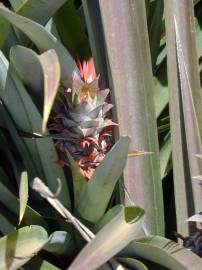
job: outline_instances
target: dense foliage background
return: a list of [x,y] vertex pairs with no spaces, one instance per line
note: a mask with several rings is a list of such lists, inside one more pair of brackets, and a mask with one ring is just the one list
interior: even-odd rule
[[[202,31],[201,19],[202,1],[180,0],[147,0],[143,1],[123,0],[86,0],[80,1],[66,0],[9,0],[0,2],[0,237],[0,269],[157,269],[194,270],[201,269],[201,235],[200,230],[202,199],[201,174],[202,105],[201,82]],[[97,79],[94,73],[92,58],[95,64]],[[111,102],[114,106],[111,111]]]

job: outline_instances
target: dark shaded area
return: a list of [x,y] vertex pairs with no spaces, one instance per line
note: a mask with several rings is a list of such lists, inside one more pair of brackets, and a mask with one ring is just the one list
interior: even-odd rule
[[77,9],[78,8],[80,7],[82,3],[81,0],[74,0],[74,3]]
[[[172,158],[171,156],[167,170],[168,172],[167,176],[162,180],[163,193],[164,205],[165,228],[165,237],[170,239],[174,241],[178,241],[177,240],[175,233],[177,229],[176,219],[175,198],[174,188],[173,175],[172,162]],[[158,134],[160,149],[166,137],[169,135],[170,131],[169,107],[168,105],[167,105],[161,114],[157,122],[158,130]],[[166,121],[162,121],[162,119],[166,119]],[[165,126],[165,128],[161,127]],[[165,79],[167,79],[166,76]],[[167,80],[166,83],[167,85]]]
[[169,270],[169,268],[165,267],[150,261],[149,260],[141,259],[142,262],[147,266],[149,270]]
[[199,26],[200,26],[200,27],[202,31],[202,2],[200,1],[196,6],[195,4],[194,11],[195,17],[197,18]]
[[[77,8],[75,5],[73,0],[69,0],[55,13],[54,18],[54,22],[60,37],[61,41],[63,44],[67,49],[74,59],[75,59],[79,58],[80,60],[89,59],[91,56],[91,51],[88,39],[86,34],[84,21],[81,18],[81,12],[82,12],[81,8]],[[68,16],[65,15],[68,14]]]
[[18,193],[18,187],[17,183],[18,179],[18,166],[21,162],[19,153],[18,152],[8,132],[4,130],[1,129],[1,126],[0,128],[2,132],[0,135],[1,144],[0,145],[0,166],[10,181],[8,183],[6,179],[1,179],[1,182],[7,186],[12,192],[16,192],[17,195]]
[[[134,257],[132,258],[141,262],[150,270],[169,270],[169,268],[165,267],[150,261],[145,259],[139,258],[140,257],[134,258]],[[120,262],[122,266],[123,265],[125,267],[127,267],[127,269],[136,269],[135,266],[133,267],[135,268],[131,268],[131,265],[129,263],[125,262],[124,263],[118,259],[118,262]],[[140,269],[139,266],[137,269]]]
[[[202,31],[202,1],[201,1],[195,6],[194,13],[195,11],[195,16],[197,19],[199,25]],[[200,73],[200,83],[202,86],[202,70]],[[202,64],[202,57],[200,57],[199,62],[200,67]]]
[[174,191],[173,176],[173,172],[171,171],[165,178],[163,181],[163,187],[164,203],[165,223],[165,236],[170,239],[176,241],[175,230],[176,232],[176,219],[175,204]]
[[10,7],[11,7],[9,0],[0,0],[0,2],[4,4],[5,6]]
[[[52,264],[60,269],[65,269],[67,268],[62,268],[62,265],[60,261],[54,256],[50,253],[46,252],[42,251],[44,252],[39,252],[38,256],[36,258],[36,256],[25,264],[24,267],[25,269],[30,270],[34,270],[41,269],[43,262],[43,260],[45,257],[49,263],[53,263]],[[42,256],[43,258],[42,260],[41,258]]]
[[184,238],[183,243],[184,247],[191,250],[193,252],[199,256],[202,257],[202,230],[198,230],[196,233],[188,237]]

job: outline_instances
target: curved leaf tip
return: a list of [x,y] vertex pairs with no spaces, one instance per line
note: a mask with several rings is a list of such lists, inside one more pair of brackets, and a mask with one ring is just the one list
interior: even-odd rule
[[51,110],[58,89],[60,78],[60,66],[58,57],[56,51],[53,49],[51,49],[39,56],[39,57],[43,71],[44,79],[44,104],[43,117],[42,128],[43,132],[45,132],[46,126]]
[[43,106],[42,132],[45,132],[46,126],[51,110],[58,88],[61,74],[59,59],[57,54],[54,49],[47,50],[47,51],[40,55],[36,54],[33,50],[22,46],[17,45],[11,48],[10,53],[10,60],[15,69],[16,72],[20,78],[25,84],[27,89],[38,106]]

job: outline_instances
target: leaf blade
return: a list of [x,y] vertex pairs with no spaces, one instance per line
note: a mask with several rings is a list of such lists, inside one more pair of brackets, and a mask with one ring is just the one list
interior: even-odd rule
[[44,82],[44,103],[43,114],[42,127],[42,131],[45,132],[46,127],[48,120],[57,92],[59,84],[60,76],[60,67],[58,58],[56,53],[54,50],[50,50],[39,56],[39,57],[43,72]]
[[170,94],[170,101],[169,106],[170,110],[171,130],[171,136],[173,148],[173,157],[174,180],[175,198],[177,218],[177,227],[180,232],[185,235],[189,233],[189,228],[188,224],[184,222],[187,218],[195,213],[201,211],[202,197],[202,191],[199,181],[191,181],[192,176],[201,175],[202,166],[202,162],[193,157],[202,151],[201,143],[202,135],[202,127],[201,123],[202,113],[200,104],[202,100],[198,70],[197,54],[194,31],[193,3],[185,0],[180,2],[171,0],[173,1],[165,1],[165,10],[168,60],[168,82]]
[[112,148],[107,154],[104,159],[95,171],[90,181],[88,181],[81,192],[80,197],[78,200],[78,205],[76,205],[76,210],[80,216],[90,221],[95,223],[101,218],[105,211],[114,188],[116,183],[121,175],[125,165],[128,153],[128,150],[130,141],[129,137],[125,136],[120,138],[119,140]]
[[[142,217],[145,211],[138,207],[123,207],[123,210],[110,222],[99,231],[95,238],[91,242],[87,244],[69,268],[69,270],[76,270],[87,269],[91,270],[96,269],[108,260],[131,241],[135,236],[140,229],[142,221]],[[126,223],[126,215],[130,219]]]
[[122,1],[112,0],[110,1],[99,1],[106,44],[107,52],[108,50],[109,68],[112,79],[113,91],[116,107],[116,113],[119,125],[119,131],[120,135],[125,134],[131,136],[131,151],[137,150],[136,149],[154,153],[154,154],[136,158],[130,158],[124,171],[124,181],[127,189],[133,201],[147,209],[145,221],[147,229],[150,233],[164,235],[164,229],[163,199],[159,165],[159,154],[156,121],[154,105],[152,69],[147,26],[146,17],[145,1]]
[[19,5],[15,7],[15,9],[16,13],[20,15],[31,19],[39,23],[40,24],[45,25],[48,21],[55,13],[66,1],[67,0],[57,0],[59,1],[51,0],[40,1],[32,0],[28,0],[24,1]]
[[133,257],[136,256],[144,258],[153,262],[157,263],[170,269],[181,270],[188,270],[190,269],[197,270],[201,269],[202,265],[201,258],[196,255],[188,250],[184,248],[180,245],[168,239],[158,236],[150,236],[133,242],[120,253],[122,257],[123,256]]
[[43,228],[39,226],[33,225],[34,226],[25,227],[18,230],[0,239],[0,269],[3,270],[8,268],[11,269],[17,269],[24,264],[41,249],[46,242],[48,238],[47,233]]
[[20,186],[19,190],[20,206],[19,220],[19,224],[20,224],[22,220],[25,213],[26,207],[27,207],[28,195],[28,177],[27,172],[23,172],[21,173]]
[[[41,134],[41,117],[37,109],[33,103],[25,88],[11,67],[9,67],[8,62],[4,55],[0,52],[0,70],[2,71],[0,74],[0,95],[9,113],[13,119],[18,129],[31,133],[35,133]],[[24,141],[28,149],[31,153],[31,156],[34,156],[33,161],[38,171],[33,172],[38,174],[41,178],[46,180],[48,184],[53,191],[57,189],[57,184],[56,179],[59,178],[61,179],[63,187],[59,196],[60,200],[68,207],[70,207],[70,199],[68,196],[69,193],[63,169],[54,162],[57,160],[57,154],[51,138],[46,137],[30,139],[32,138],[24,138]],[[32,177],[36,177],[36,175],[33,175],[31,171],[30,173]]]

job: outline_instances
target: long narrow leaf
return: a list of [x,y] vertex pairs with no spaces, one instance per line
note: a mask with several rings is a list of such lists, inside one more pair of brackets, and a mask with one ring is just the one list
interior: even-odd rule
[[[19,217],[19,211],[20,207],[18,198],[4,185],[0,182],[0,202],[12,213],[17,217],[18,215]],[[44,227],[44,228],[48,228],[48,227],[42,216],[28,206],[26,206],[26,209],[24,214],[24,218],[23,220],[26,225],[37,224],[38,224]]]
[[159,155],[156,122],[154,106],[153,83],[152,77],[151,58],[149,48],[149,43],[146,19],[145,1],[136,1],[130,0],[126,1],[118,0],[104,1],[100,0],[100,6],[110,68],[113,83],[116,108],[120,130],[120,134],[126,134],[131,136],[131,141],[130,150],[133,151],[136,149],[154,153],[153,154],[136,158],[130,157],[127,164],[124,175],[125,177],[125,184],[133,200],[146,209],[146,225],[150,233],[164,234],[164,221],[162,191],[160,176],[159,161]]
[[167,172],[168,163],[169,163],[171,156],[172,151],[171,140],[170,136],[168,136],[163,143],[162,147],[161,145],[160,154],[160,161],[161,175],[161,179],[162,179],[166,176]]
[[[198,180],[192,184],[191,176],[197,175],[201,175],[201,162],[194,157],[194,154],[201,153],[202,119],[202,110],[201,106],[202,100],[202,96],[199,81],[196,47],[194,36],[193,6],[192,1],[183,0],[179,1],[171,0],[173,1],[165,1],[166,21],[168,60],[168,73],[170,97],[170,107],[171,133],[173,149],[173,158],[174,178],[175,196],[178,230],[183,234],[188,234],[188,225],[184,222],[190,215],[194,214],[194,206],[196,211],[200,213],[202,202],[202,188]],[[193,202],[194,195],[194,204]]]
[[[184,43],[182,48],[182,43],[183,39],[180,39],[179,26],[177,21],[174,16],[175,24],[176,43],[177,51],[177,58],[179,71],[180,81],[180,88],[182,97],[182,101],[183,111],[185,122],[185,130],[186,134],[187,142],[188,155],[190,164],[191,176],[198,175],[202,173],[202,164],[199,158],[194,159],[193,156],[194,155],[202,152],[202,146],[201,142],[202,138],[202,109],[201,105],[202,101],[202,97],[199,78],[197,62],[195,42],[193,35],[192,36],[192,44]],[[195,181],[193,184],[195,207],[196,211],[202,211],[202,189],[200,181]],[[186,51],[187,47],[190,48],[190,54],[187,50],[187,55],[185,56]],[[191,30],[194,25],[190,25]],[[191,11],[192,6],[190,6]],[[187,26],[187,31],[189,29]],[[193,46],[195,49],[194,51]]]
[[163,21],[163,1],[161,0],[157,0],[150,2],[149,8],[148,19],[148,27],[150,46],[152,62],[152,66],[154,70],[155,67],[157,58],[159,50],[160,44],[161,33]]
[[155,105],[156,117],[158,118],[162,112],[168,104],[169,100],[169,93],[168,89],[167,74],[166,63],[165,61],[159,69],[156,75],[158,77],[154,77],[154,97]]

